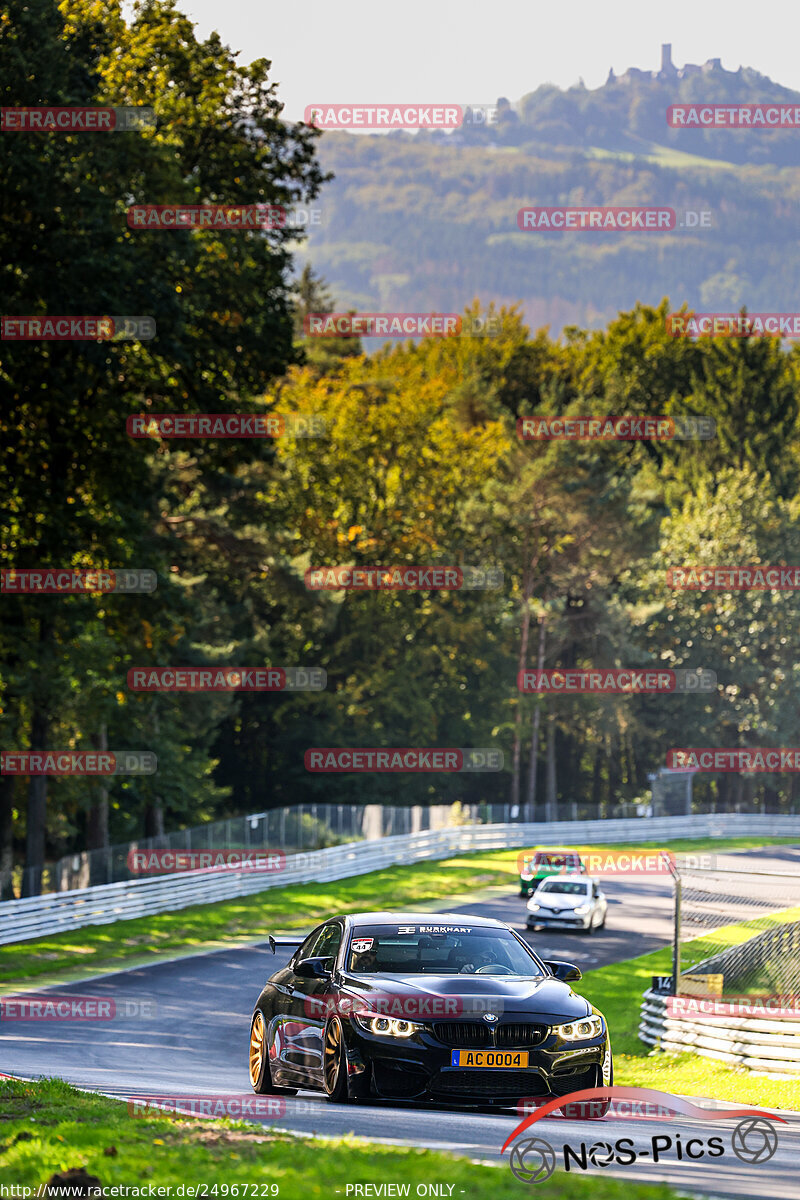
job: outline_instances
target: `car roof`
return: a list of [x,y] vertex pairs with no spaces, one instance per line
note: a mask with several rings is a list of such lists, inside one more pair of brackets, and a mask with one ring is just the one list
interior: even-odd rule
[[473,914],[437,912],[415,912],[365,912],[348,914],[348,920],[355,924],[364,923],[373,925],[406,923],[423,924],[435,924],[452,923],[461,927],[468,923],[472,926],[506,928],[505,923],[496,919]]

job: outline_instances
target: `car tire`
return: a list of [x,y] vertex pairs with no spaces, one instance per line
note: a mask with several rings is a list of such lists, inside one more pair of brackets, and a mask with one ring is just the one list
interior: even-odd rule
[[258,1008],[253,1015],[251,1023],[249,1065],[249,1072],[250,1082],[254,1092],[258,1094],[277,1095],[296,1095],[298,1089],[294,1088],[278,1087],[272,1083],[266,1044],[266,1024],[262,1013]]
[[330,1103],[346,1103],[350,1099],[348,1086],[344,1031],[340,1018],[332,1017],[325,1029],[323,1047],[323,1073],[326,1098]]
[[585,927],[583,931],[587,936],[593,935],[595,927],[594,919],[596,914],[592,913],[588,926]]

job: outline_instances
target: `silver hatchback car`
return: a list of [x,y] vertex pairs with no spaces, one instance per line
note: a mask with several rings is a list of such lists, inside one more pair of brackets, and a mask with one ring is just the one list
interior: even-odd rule
[[586,877],[552,876],[542,881],[527,903],[527,928],[539,926],[548,928],[579,929],[590,935],[596,928],[604,928],[606,920],[607,901],[596,880]]

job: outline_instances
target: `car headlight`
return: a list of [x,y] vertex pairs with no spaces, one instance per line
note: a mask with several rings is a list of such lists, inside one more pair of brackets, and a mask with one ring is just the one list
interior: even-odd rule
[[537,903],[529,902],[527,906],[528,910],[532,912],[539,911],[541,906]]
[[385,1015],[375,1014],[367,1012],[361,1012],[353,1015],[356,1022],[364,1029],[374,1034],[393,1037],[409,1037],[416,1032],[425,1028],[424,1024],[400,1018],[391,1018]]
[[553,1027],[553,1032],[565,1041],[589,1040],[599,1036],[605,1031],[605,1024],[603,1018],[597,1014]]
[[590,904],[586,903],[576,907],[573,910],[576,915],[584,915],[588,913],[591,908]]

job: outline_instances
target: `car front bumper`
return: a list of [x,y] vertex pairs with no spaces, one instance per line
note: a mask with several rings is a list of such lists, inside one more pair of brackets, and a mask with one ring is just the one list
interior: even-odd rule
[[588,928],[594,914],[590,913],[582,916],[575,916],[571,913],[554,914],[528,912],[526,923],[528,927],[538,926],[554,928]]
[[[389,1099],[425,1100],[472,1105],[494,1104],[510,1105],[525,1097],[548,1095],[561,1096],[577,1090],[603,1084],[602,1070],[608,1047],[607,1033],[580,1046],[567,1045],[550,1034],[539,1047],[519,1046],[528,1056],[528,1068],[487,1068],[453,1067],[452,1049],[427,1032],[405,1039],[392,1039],[364,1033],[351,1025],[348,1054],[348,1074],[361,1076],[362,1089],[370,1094]],[[503,1045],[503,1049],[518,1049]]]

